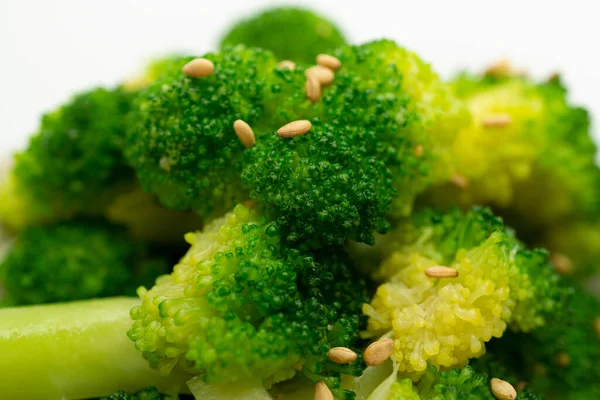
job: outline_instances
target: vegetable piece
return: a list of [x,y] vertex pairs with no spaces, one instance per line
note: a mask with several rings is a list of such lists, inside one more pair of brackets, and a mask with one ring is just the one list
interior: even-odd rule
[[271,51],[280,59],[286,59],[302,63],[314,63],[317,55],[338,47],[346,43],[343,35],[335,25],[323,17],[305,9],[290,7],[279,7],[266,10],[249,18],[238,21],[224,34],[220,42],[220,48],[224,48],[231,45],[244,44],[248,46],[259,47]]
[[241,382],[235,385],[227,384],[208,384],[203,381],[202,377],[199,376],[192,379],[187,383],[196,400],[273,400],[270,395],[260,382],[253,385],[248,382]]
[[245,185],[251,189],[250,197],[261,204],[265,204],[266,213],[281,225],[285,239],[291,243],[306,243],[316,248],[326,245],[342,245],[347,238],[369,243],[373,242],[373,232],[385,232],[389,226],[385,219],[395,192],[392,186],[393,173],[386,165],[386,157],[390,158],[381,140],[374,132],[355,126],[344,127],[333,125],[315,123],[310,132],[292,139],[283,139],[274,134],[266,136],[246,153],[246,165],[242,178]]
[[125,392],[126,391],[121,390],[107,397],[103,397],[96,400],[175,400],[175,398],[162,394],[154,387],[149,387],[130,395]]
[[0,264],[0,281],[8,294],[2,301],[2,305],[22,305],[58,302],[133,293],[136,285],[151,283],[154,274],[163,273],[168,270],[166,260],[161,257],[152,258],[145,246],[131,241],[123,228],[98,221],[82,221],[62,222],[46,226],[34,226],[22,231],[12,248]]
[[0,389],[2,396],[8,399],[29,399],[44,400],[89,398],[103,396],[121,389],[131,393],[152,384],[162,392],[175,394],[183,387],[186,377],[177,374],[166,378],[151,370],[126,337],[126,332],[131,323],[128,311],[139,302],[139,298],[116,298],[59,304],[0,309],[0,351],[2,355]]
[[99,88],[76,95],[69,103],[43,116],[39,133],[32,137],[27,150],[16,155],[12,175],[0,191],[0,219],[9,229],[20,230],[34,223],[64,219],[77,215],[99,215],[108,202],[120,191],[122,185],[129,184],[133,175],[131,170],[126,164],[121,152],[125,128],[124,117],[129,110],[132,94],[118,88],[110,90]]
[[137,174],[143,189],[156,195],[164,207],[180,210],[194,210],[202,217],[218,216],[238,202],[247,199],[247,193],[241,186],[239,175],[241,171],[244,146],[238,139],[234,130],[234,121],[241,119],[252,125],[260,117],[262,110],[261,101],[264,95],[266,74],[275,67],[276,61],[270,52],[238,46],[216,53],[210,53],[204,56],[215,64],[215,70],[212,75],[202,78],[189,78],[180,69],[193,58],[183,58],[172,63],[151,86],[136,98],[128,132],[126,153]]
[[[395,340],[394,355],[399,364],[399,370],[416,377],[425,372],[428,364],[445,367],[465,365],[469,358],[481,356],[485,350],[484,344],[493,337],[501,337],[508,323],[513,330],[528,331],[544,325],[548,314],[556,310],[561,303],[563,293],[558,284],[558,277],[547,263],[547,254],[542,251],[529,251],[515,238],[489,210],[476,208],[464,214],[456,209],[446,214],[425,210],[402,223],[384,239],[389,241],[381,245],[390,251],[382,264],[374,274],[374,279],[386,281],[379,286],[370,304],[363,307],[364,313],[370,317],[364,337],[377,337],[391,333]],[[431,279],[423,273],[429,266],[448,265],[459,272],[457,277],[450,279]]]
[[362,358],[348,365],[339,365],[326,358],[330,347],[353,347],[360,328],[360,306],[366,299],[364,282],[358,278],[347,264],[344,255],[335,248],[329,248],[326,253],[304,253],[281,246],[278,223],[269,221],[258,212],[238,204],[234,211],[212,222],[202,232],[187,234],[186,239],[192,246],[171,274],[159,277],[151,290],[138,289],[142,304],[132,310],[133,325],[128,334],[152,366],[167,374],[176,369],[202,373],[204,381],[210,384],[257,381],[269,387],[272,383],[292,378],[299,369],[315,382],[323,380],[334,390],[339,384],[339,373],[361,374]]

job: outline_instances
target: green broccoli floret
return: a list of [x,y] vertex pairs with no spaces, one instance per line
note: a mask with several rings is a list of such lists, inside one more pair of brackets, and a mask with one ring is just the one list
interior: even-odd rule
[[259,382],[267,387],[272,383],[292,378],[298,369],[314,381],[323,380],[334,389],[339,385],[339,373],[359,375],[363,366],[361,358],[352,364],[338,365],[328,360],[326,353],[332,347],[340,346],[353,347],[361,325],[360,306],[366,299],[365,283],[356,276],[342,253],[334,248],[311,254],[281,246],[280,228],[277,222],[271,222],[257,212],[238,205],[233,212],[212,222],[202,232],[187,234],[186,239],[192,246],[171,274],[159,277],[151,290],[138,289],[142,304],[131,311],[134,323],[128,334],[151,365],[166,375],[176,368],[202,375],[204,381],[210,384],[232,382]]
[[129,394],[122,390],[114,393],[109,396],[96,399],[99,400],[174,400],[175,398],[165,395],[160,393],[157,388],[153,387],[149,387],[133,394]]
[[137,286],[150,283],[156,275],[168,271],[168,263],[163,257],[151,258],[145,246],[134,242],[129,238],[123,228],[98,221],[83,220],[57,223],[45,226],[32,226],[21,232],[11,249],[0,264],[0,282],[7,293],[2,301],[3,305],[21,305],[57,302],[135,293]]
[[237,203],[247,198],[247,192],[242,188],[239,176],[241,171],[244,147],[235,134],[233,124],[235,120],[241,119],[252,125],[262,114],[261,102],[265,89],[265,76],[275,66],[276,60],[270,52],[238,46],[216,53],[209,53],[205,57],[215,63],[214,74],[204,78],[190,78],[181,71],[182,66],[193,58],[183,58],[175,62],[146,90],[137,97],[129,121],[126,153],[130,162],[135,169],[143,190],[157,195],[163,206],[180,210],[194,210],[202,217],[217,216]]
[[122,184],[129,184],[133,175],[130,168],[126,164],[121,151],[125,133],[125,122],[124,117],[129,110],[133,94],[119,88],[110,90],[99,88],[76,95],[69,103],[43,116],[39,133],[32,137],[27,150],[16,155],[12,175],[0,191],[0,220],[13,230],[19,230],[33,223],[62,219],[75,215],[98,215],[117,192]]
[[220,44],[221,49],[231,45],[243,44],[272,51],[280,59],[287,59],[300,63],[314,63],[316,55],[330,51],[346,43],[343,34],[334,24],[323,17],[308,10],[292,7],[277,7],[262,12],[249,18],[236,22],[222,38]]
[[175,395],[184,388],[185,382],[190,376],[173,374],[169,377],[163,377],[148,367],[147,363],[134,348],[126,333],[131,324],[128,311],[140,302],[138,298],[115,298],[0,309],[0,351],[2,355],[0,389],[3,398],[47,400],[64,399],[86,399],[109,395],[121,389],[129,393],[133,393],[151,385],[155,386],[163,393]]
[[548,398],[574,399],[597,398],[591,393],[600,394],[600,373],[596,367],[600,356],[599,332],[600,328],[600,302],[592,295],[586,292],[583,288],[565,283],[570,292],[564,301],[564,305],[555,312],[552,318],[548,318],[545,325],[525,335],[508,335],[492,344],[493,353],[509,353],[515,365],[522,370],[526,379],[533,388],[546,394]]
[[357,126],[338,126],[330,124],[315,123],[309,133],[296,138],[282,139],[275,134],[266,136],[247,152],[246,165],[243,174],[243,183],[251,189],[251,197],[266,206],[267,214],[276,219],[282,227],[285,238],[291,243],[308,242],[314,246],[343,244],[347,238],[361,242],[374,243],[373,232],[387,232],[389,225],[385,219],[396,191],[393,187],[393,172],[387,166],[395,155],[391,155],[374,131],[369,131]]
[[[376,280],[385,281],[378,288],[371,302],[363,307],[364,313],[369,316],[368,327],[364,337],[377,337],[391,334],[395,341],[394,353],[400,369],[415,377],[425,372],[428,364],[444,367],[462,366],[471,358],[483,355],[486,343],[493,337],[501,337],[508,324],[514,330],[529,331],[548,322],[548,314],[556,310],[560,303],[562,292],[558,284],[559,279],[550,266],[545,252],[527,250],[490,210],[476,208],[464,214],[456,209],[444,214],[435,211],[425,210],[400,224],[395,231],[388,234],[387,254],[379,268],[373,275]],[[426,275],[426,269],[433,266],[446,266],[458,271],[458,277],[443,279],[432,279]]]

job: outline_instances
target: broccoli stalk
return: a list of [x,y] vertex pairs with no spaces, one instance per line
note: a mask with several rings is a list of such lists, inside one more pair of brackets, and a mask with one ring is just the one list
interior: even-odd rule
[[129,310],[140,302],[138,298],[119,297],[115,298],[68,303],[0,309],[0,351],[2,355],[0,389],[3,397],[9,399],[30,399],[43,400],[91,398],[105,396],[120,389],[131,393],[152,385],[163,392],[176,394],[184,388],[186,376],[174,374],[169,377],[163,377],[148,367],[146,362],[128,339],[126,333],[131,324]]

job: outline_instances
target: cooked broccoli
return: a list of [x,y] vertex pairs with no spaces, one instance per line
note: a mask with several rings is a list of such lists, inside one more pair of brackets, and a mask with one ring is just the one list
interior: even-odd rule
[[233,45],[243,44],[272,51],[280,59],[287,59],[300,63],[314,63],[316,55],[330,51],[346,43],[342,32],[331,22],[309,10],[292,7],[277,7],[262,12],[249,18],[238,21],[222,37],[220,43],[221,49]]
[[[341,244],[348,238],[372,244],[374,232],[386,232],[388,224],[384,218],[390,213],[405,214],[410,211],[414,197],[423,190],[429,180],[440,180],[442,162],[437,148],[450,139],[466,117],[459,100],[452,98],[448,87],[442,84],[430,68],[415,55],[390,41],[382,40],[358,46],[346,46],[335,52],[343,64],[331,86],[324,89],[323,97],[314,104],[307,100],[304,90],[305,78],[303,68],[277,70],[271,75],[264,116],[258,126],[273,129],[274,120],[279,124],[300,119],[313,120],[314,130],[300,138],[284,140],[266,135],[248,153],[243,178],[252,198],[267,205],[267,212],[278,217],[292,242],[310,239],[312,245]],[[429,174],[432,169],[440,173]]]
[[32,137],[26,150],[16,155],[12,175],[0,191],[0,220],[11,229],[19,230],[34,223],[58,220],[77,215],[98,215],[119,190],[121,184],[129,184],[133,174],[126,164],[121,152],[125,129],[124,115],[129,111],[132,94],[118,88],[110,90],[99,88],[76,95],[69,103],[44,116],[38,133]]
[[600,208],[600,171],[594,161],[596,148],[590,135],[588,112],[567,102],[565,88],[557,81],[538,84],[525,77],[502,77],[461,75],[453,82],[456,93],[467,103],[473,118],[472,125],[459,131],[457,139],[450,148],[454,177],[461,176],[465,184],[448,183],[433,190],[423,197],[424,202],[444,206],[451,204],[471,205],[476,204],[494,206],[496,211],[505,217],[510,225],[516,228],[519,236],[531,243],[547,245],[542,239],[548,229],[563,229],[564,219],[597,215]]
[[106,207],[105,216],[109,221],[126,226],[131,236],[135,239],[156,244],[172,245],[177,244],[184,244],[183,237],[185,233],[202,228],[202,219],[192,211],[182,211],[167,209],[161,206],[155,196],[145,192],[138,187],[131,191],[125,192],[118,196]]
[[161,203],[168,208],[197,211],[201,217],[217,216],[247,198],[247,193],[241,186],[240,176],[244,147],[234,133],[233,124],[235,120],[241,119],[252,125],[262,114],[261,100],[264,96],[266,75],[275,66],[276,60],[270,52],[237,46],[218,53],[210,53],[205,56],[215,63],[215,71],[211,76],[203,78],[189,78],[180,69],[192,58],[183,58],[175,62],[146,90],[141,92],[134,102],[134,109],[129,118],[126,154],[136,171],[142,187],[146,191],[157,195]]
[[2,355],[0,389],[3,398],[47,400],[64,399],[82,399],[103,396],[121,389],[131,393],[153,384],[163,393],[177,394],[189,377],[173,374],[169,377],[163,377],[148,367],[146,362],[134,348],[125,335],[131,324],[128,311],[140,302],[138,298],[117,298],[0,309],[0,351]]
[[171,274],[159,277],[151,290],[138,289],[143,304],[134,308],[131,313],[134,323],[128,334],[151,365],[166,375],[176,368],[202,375],[206,383],[235,382],[258,382],[267,385],[293,377],[298,369],[313,380],[324,380],[335,390],[339,383],[339,373],[358,375],[362,369],[362,359],[347,365],[338,365],[328,360],[326,354],[330,347],[354,345],[361,325],[360,306],[366,299],[365,284],[353,272],[343,254],[334,248],[312,254],[281,246],[280,227],[276,222],[270,222],[256,211],[237,205],[234,211],[212,222],[202,232],[186,234],[186,239],[192,246]]
[[183,58],[183,56],[173,55],[157,58],[148,63],[143,73],[136,77],[127,81],[123,84],[123,88],[129,91],[136,92],[145,89],[158,79],[160,75],[169,70],[172,64]]
[[493,353],[509,353],[514,366],[522,370],[525,378],[533,388],[544,393],[550,398],[575,399],[591,399],[600,394],[600,373],[596,367],[600,356],[599,332],[600,328],[600,301],[577,285],[563,283],[568,287],[569,293],[563,306],[555,311],[554,315],[548,319],[544,326],[534,330],[525,335],[508,335],[491,344]]
[[135,293],[136,286],[151,283],[155,275],[168,272],[167,262],[163,257],[151,258],[145,246],[131,241],[123,228],[98,221],[83,220],[56,223],[46,226],[32,226],[21,232],[13,246],[0,264],[0,281],[6,292],[1,304],[8,305],[20,305],[49,303]]
[[163,394],[162,394],[154,387],[149,387],[133,394],[129,394],[122,390],[114,393],[109,396],[96,399],[99,400],[172,400],[177,399]]
[[[465,365],[469,358],[481,356],[485,350],[484,344],[493,337],[501,337],[508,324],[515,330],[529,331],[544,324],[548,313],[553,312],[560,304],[563,293],[558,284],[558,276],[550,268],[545,251],[529,251],[515,239],[511,231],[504,228],[501,221],[486,209],[475,208],[464,214],[455,209],[445,214],[426,209],[400,224],[385,240],[386,258],[374,275],[375,280],[383,281],[371,302],[363,307],[364,313],[369,316],[368,329],[362,334],[366,337],[377,337],[391,334],[395,340],[394,354],[399,364],[399,370],[417,376],[424,373],[428,364],[445,367]],[[430,266],[447,266],[459,271],[456,278],[431,279],[424,272]]]

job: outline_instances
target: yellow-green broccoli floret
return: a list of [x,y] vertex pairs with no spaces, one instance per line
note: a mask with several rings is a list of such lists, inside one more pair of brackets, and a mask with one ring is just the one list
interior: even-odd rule
[[539,237],[551,225],[571,216],[597,214],[600,204],[600,171],[593,161],[596,149],[590,135],[588,112],[568,103],[565,88],[557,81],[539,84],[523,77],[501,77],[460,75],[452,84],[456,92],[467,104],[472,116],[471,125],[459,131],[457,139],[449,149],[453,162],[451,168],[454,179],[440,188],[435,189],[422,198],[425,202],[443,206],[451,204],[470,205],[490,205],[514,227],[521,237],[532,243],[539,243]]
[[159,78],[161,74],[167,71],[171,68],[172,64],[183,58],[183,56],[171,55],[166,57],[157,58],[149,62],[142,73],[138,76],[124,82],[122,86],[125,90],[136,92],[147,88]]
[[122,155],[122,148],[125,132],[125,115],[129,110],[133,94],[119,88],[110,90],[99,88],[76,95],[70,102],[43,116],[39,132],[31,138],[28,148],[15,156],[12,174],[0,191],[0,217],[3,223],[13,230],[19,230],[34,223],[63,219],[75,215],[97,215],[119,190],[121,184],[130,182],[133,176]]
[[301,63],[314,63],[316,55],[330,51],[346,43],[343,34],[334,24],[323,17],[308,10],[292,7],[279,7],[264,11],[249,18],[236,22],[222,38],[219,47],[224,48],[231,45],[243,44],[272,51],[281,60],[286,59]]
[[122,227],[111,225],[104,222],[83,220],[56,223],[45,226],[31,226],[20,233],[0,265],[0,284],[6,292],[1,300],[0,304],[9,306],[47,303],[129,294],[134,294],[138,285],[151,283],[156,275],[168,271],[168,261],[160,256],[151,256],[146,246],[131,240]]
[[261,50],[248,48],[240,45],[217,53],[210,53],[204,56],[215,64],[215,70],[210,76],[202,78],[192,78],[185,75],[180,69],[193,58],[184,58],[175,62],[147,89],[136,98],[133,111],[130,115],[126,153],[131,164],[135,169],[143,189],[156,195],[164,207],[182,210],[194,210],[202,217],[217,216],[238,202],[247,199],[247,193],[241,186],[240,176],[244,148],[233,128],[234,120],[241,119],[252,125],[261,117],[266,75],[275,65],[276,61],[272,53]]
[[[371,302],[363,307],[364,313],[369,316],[368,329],[362,334],[366,337],[392,336],[395,340],[394,355],[399,365],[399,370],[417,376],[425,371],[428,364],[444,367],[463,366],[471,358],[481,356],[485,350],[485,343],[493,337],[501,337],[508,324],[512,329],[527,331],[544,324],[548,313],[556,308],[561,294],[558,279],[549,265],[546,252],[526,250],[491,212],[485,209],[474,209],[464,214],[456,209],[446,214],[425,210],[399,225],[389,236],[387,255],[380,267],[373,275],[376,280],[385,281],[379,287]],[[424,271],[431,266],[447,266],[459,271],[456,278],[434,279],[427,276]]]
[[135,322],[128,335],[151,365],[166,375],[176,368],[202,375],[206,383],[241,382],[260,382],[267,386],[274,382],[290,379],[298,369],[314,381],[326,380],[333,389],[339,384],[339,373],[360,375],[362,359],[348,365],[337,365],[327,359],[327,351],[334,346],[354,346],[361,325],[360,308],[366,295],[364,282],[356,276],[342,253],[331,247],[326,252],[310,254],[282,246],[279,225],[264,218],[257,212],[238,204],[234,211],[208,224],[202,232],[187,234],[186,239],[192,246],[171,274],[159,277],[151,290],[138,289],[143,305],[133,308],[131,315]]

